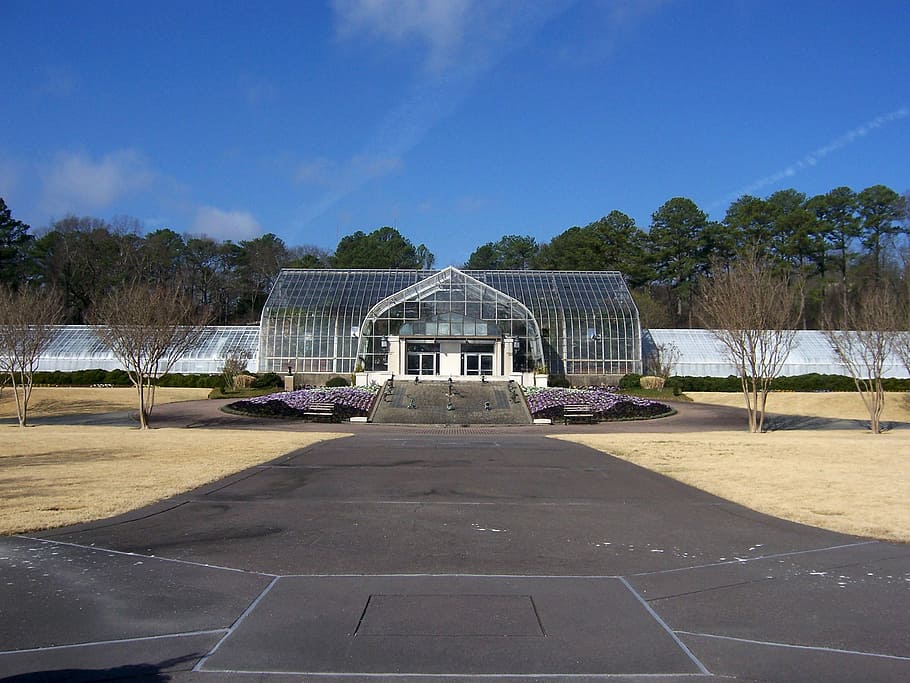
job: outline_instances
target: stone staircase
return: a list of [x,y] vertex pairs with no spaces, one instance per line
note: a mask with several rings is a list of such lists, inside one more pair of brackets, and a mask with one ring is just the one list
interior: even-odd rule
[[389,384],[383,387],[378,406],[372,417],[372,422],[394,424],[479,425],[506,424],[530,424],[532,420],[525,401],[518,386],[511,390],[507,381],[455,381],[450,385],[448,381],[409,381],[396,379],[392,387],[392,393],[388,395]]

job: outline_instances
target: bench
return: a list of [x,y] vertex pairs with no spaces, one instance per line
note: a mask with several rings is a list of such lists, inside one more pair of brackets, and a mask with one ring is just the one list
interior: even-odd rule
[[330,420],[334,419],[335,406],[333,403],[327,402],[315,402],[309,404],[303,414],[305,417],[320,418],[326,418]]
[[592,423],[595,423],[594,413],[590,406],[583,404],[576,405],[564,405],[563,410],[564,424],[568,424],[569,420],[584,419]]

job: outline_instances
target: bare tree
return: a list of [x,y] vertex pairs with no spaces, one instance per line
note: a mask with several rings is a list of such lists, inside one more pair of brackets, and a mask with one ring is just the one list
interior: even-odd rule
[[225,351],[224,356],[224,364],[222,368],[222,375],[224,383],[224,391],[234,391],[237,389],[236,383],[237,377],[246,371],[248,362],[252,357],[252,352],[248,349],[240,347],[233,347]]
[[746,405],[750,433],[763,432],[767,399],[771,382],[779,373],[794,344],[795,330],[801,318],[801,283],[774,269],[757,252],[747,252],[726,268],[714,268],[714,276],[700,281],[700,318],[723,345],[728,359],[737,368]]
[[[904,285],[898,297],[898,310],[904,312],[903,319],[898,318],[898,324],[901,328],[896,340],[896,350],[908,372],[910,372],[910,246],[905,246],[901,253],[901,259],[903,270],[901,279]],[[910,205],[910,192],[906,194],[907,204]],[[910,216],[906,220],[910,234]]]
[[858,392],[870,416],[870,430],[875,434],[881,433],[881,417],[885,401],[882,379],[886,365],[894,352],[899,351],[902,325],[905,317],[901,314],[898,298],[890,287],[882,284],[864,288],[852,305],[847,308],[843,322],[829,317],[826,321],[825,335],[834,352],[853,378]]
[[672,375],[680,356],[680,351],[677,345],[671,342],[664,344],[656,344],[651,350],[646,360],[647,373],[661,378],[665,381]]
[[54,292],[29,288],[23,288],[15,292],[4,287],[0,291],[0,369],[7,377],[15,398],[19,427],[25,427],[27,423],[28,405],[32,393],[33,379],[41,355],[48,347],[56,332],[55,326],[62,321],[63,309],[59,299]]
[[170,371],[181,357],[198,345],[208,318],[208,311],[201,311],[192,300],[178,287],[161,286],[152,288],[134,283],[109,293],[96,307],[89,318],[96,327],[94,332],[123,365],[138,393],[139,416],[141,429],[148,429],[155,398],[156,378]]

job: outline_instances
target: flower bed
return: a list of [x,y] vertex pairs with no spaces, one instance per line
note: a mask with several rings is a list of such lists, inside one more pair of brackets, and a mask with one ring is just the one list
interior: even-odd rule
[[593,411],[597,420],[614,420],[647,419],[672,414],[674,410],[665,404],[643,398],[621,394],[612,389],[593,387],[581,389],[557,388],[538,388],[530,387],[524,389],[533,418],[543,418],[558,419],[562,417],[564,405],[588,405]]
[[289,392],[282,392],[241,400],[230,404],[225,407],[233,412],[262,417],[302,418],[311,403],[331,403],[335,405],[335,419],[346,420],[352,417],[367,416],[374,399],[379,390],[377,385],[367,387],[325,387],[301,389]]

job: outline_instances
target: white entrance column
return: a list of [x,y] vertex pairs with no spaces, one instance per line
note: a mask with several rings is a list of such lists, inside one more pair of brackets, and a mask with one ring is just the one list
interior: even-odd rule
[[[508,376],[513,372],[514,362],[514,341],[512,337],[504,337],[501,343],[503,355],[503,375]],[[498,342],[496,346],[501,346]]]
[[461,376],[461,341],[441,341],[439,345],[440,347],[440,367],[436,369],[438,374],[444,376]]
[[401,360],[403,355],[401,352],[401,344],[399,336],[388,336],[388,372],[398,375],[405,374],[402,365]]

